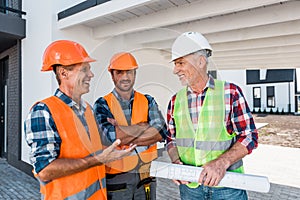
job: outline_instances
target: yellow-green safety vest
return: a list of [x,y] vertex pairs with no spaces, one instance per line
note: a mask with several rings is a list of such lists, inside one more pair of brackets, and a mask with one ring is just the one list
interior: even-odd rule
[[[173,113],[176,126],[176,143],[181,161],[185,164],[195,166],[201,166],[208,162],[217,158],[232,146],[236,139],[236,134],[229,134],[227,131],[224,119],[225,119],[225,114],[224,81],[215,80],[215,88],[208,88],[205,98],[198,117],[198,125],[196,130],[194,129],[188,107],[187,88],[183,88],[177,93],[174,106],[174,113]],[[244,173],[243,164],[242,160],[239,160],[228,168],[228,171],[232,171],[242,173]],[[193,188],[198,187],[199,183],[192,183],[188,185]]]

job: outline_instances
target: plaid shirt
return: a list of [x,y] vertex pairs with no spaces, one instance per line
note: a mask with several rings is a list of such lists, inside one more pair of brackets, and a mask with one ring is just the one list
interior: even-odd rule
[[[237,133],[237,140],[242,144],[247,147],[249,153],[251,153],[253,149],[257,147],[258,134],[256,129],[252,115],[246,101],[244,97],[241,89],[236,85],[232,83],[225,82],[224,88],[225,104],[225,122],[228,133],[230,134]],[[192,122],[196,131],[198,123],[198,117],[208,88],[214,89],[214,79],[209,75],[209,79],[203,91],[199,94],[195,93],[188,87],[187,93],[189,110]],[[171,99],[168,106],[167,117],[167,125],[168,129],[167,146],[168,149],[176,146],[176,125],[173,117],[174,105],[176,97],[176,93]]]
[[[33,106],[26,119],[24,123],[25,138],[28,144],[31,148],[30,160],[33,165],[35,172],[38,173],[59,156],[60,151],[61,139],[59,135],[58,131],[49,109],[44,103],[40,102]],[[87,124],[84,115],[87,105],[82,101],[80,106],[70,98],[63,93],[58,89],[57,89],[54,95],[61,99],[65,103],[74,111],[81,121],[88,132]]]
[[[104,134],[104,137],[108,139],[105,141],[109,144],[117,139],[116,138],[115,128],[112,124],[107,121],[107,118],[111,118],[115,119],[111,112],[106,101],[103,97],[100,97],[95,103],[93,109],[94,107],[95,114],[98,122],[102,131],[102,134]],[[161,135],[163,139],[165,139],[167,134],[167,130],[165,121],[162,115],[154,98],[149,95],[145,95],[148,101],[148,121],[149,125],[157,129]],[[132,107],[134,99],[134,90],[132,93],[131,97],[129,101],[123,100],[118,94],[115,89],[111,92],[115,95],[119,102],[129,125],[131,124],[131,119]]]

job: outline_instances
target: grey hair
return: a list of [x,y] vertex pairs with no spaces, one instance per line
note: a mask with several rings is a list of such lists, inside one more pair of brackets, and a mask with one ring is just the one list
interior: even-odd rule
[[205,58],[207,65],[208,63],[208,58],[207,51],[204,49],[197,51],[193,53],[194,55],[199,56],[203,56]]

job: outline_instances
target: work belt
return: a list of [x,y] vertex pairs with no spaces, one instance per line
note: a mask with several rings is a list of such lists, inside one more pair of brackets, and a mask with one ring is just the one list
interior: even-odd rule
[[[151,161],[150,163],[146,163],[140,164],[138,171],[140,179],[140,180],[136,187],[138,189],[142,186],[144,186],[145,192],[146,200],[150,200],[151,195],[150,190],[151,182],[155,182],[156,181],[155,177],[150,177],[150,169]],[[127,184],[125,183],[121,183],[117,184],[107,184],[107,191],[113,191],[122,190],[127,188]],[[113,174],[106,174],[106,179],[111,179],[119,175],[129,173],[127,172],[121,172],[123,173]]]

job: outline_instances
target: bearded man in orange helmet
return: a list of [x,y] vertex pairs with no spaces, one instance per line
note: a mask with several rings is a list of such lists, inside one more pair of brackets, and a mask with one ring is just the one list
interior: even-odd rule
[[54,71],[59,87],[53,96],[40,101],[33,105],[24,124],[25,130],[26,140],[31,149],[30,160],[34,167],[33,171],[40,183],[42,199],[107,199],[105,173],[105,169],[104,164],[113,161],[129,154],[136,146],[130,144],[128,149],[118,150],[115,148],[122,142],[118,139],[109,147],[103,150],[100,136],[97,124],[91,106],[86,102],[81,99],[82,95],[89,92],[90,82],[94,75],[91,70],[90,62],[96,61],[90,57],[82,46],[76,42],[65,40],[59,40],[50,44],[46,49],[44,53],[42,71]]
[[151,161],[157,158],[157,148],[156,143],[165,139],[166,133],[166,125],[156,102],[153,97],[139,93],[133,89],[136,76],[136,70],[138,67],[136,60],[132,54],[127,52],[116,53],[111,59],[108,70],[111,74],[115,87],[112,92],[103,97],[101,97],[95,102],[94,107],[97,119],[103,132],[107,139],[106,143],[110,144],[117,139],[121,139],[123,148],[132,143],[137,144],[137,146],[130,156],[127,156],[120,160],[115,161],[106,165],[106,170],[108,199],[115,200],[135,200],[156,199],[156,183],[154,178],[149,177],[149,169]]

